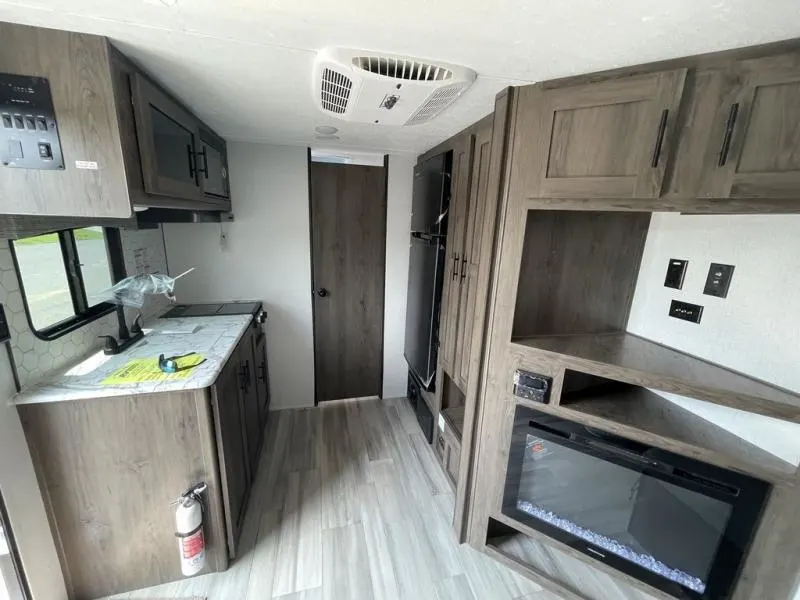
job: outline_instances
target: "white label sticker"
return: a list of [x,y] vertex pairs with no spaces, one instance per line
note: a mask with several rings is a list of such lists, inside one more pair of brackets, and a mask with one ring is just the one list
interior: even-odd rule
[[94,161],[75,161],[75,166],[77,169],[92,170],[98,170],[99,168],[98,163]]
[[442,414],[439,414],[438,419],[438,428],[443,432],[445,428],[445,422],[444,418]]

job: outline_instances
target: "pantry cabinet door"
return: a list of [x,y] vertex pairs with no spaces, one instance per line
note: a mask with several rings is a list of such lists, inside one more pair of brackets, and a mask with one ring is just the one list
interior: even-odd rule
[[531,143],[539,145],[534,164],[529,167],[538,171],[538,189],[529,190],[532,197],[553,198],[655,198],[660,196],[666,169],[674,142],[678,112],[686,75],[686,69],[673,70],[544,90],[538,132],[534,132]]

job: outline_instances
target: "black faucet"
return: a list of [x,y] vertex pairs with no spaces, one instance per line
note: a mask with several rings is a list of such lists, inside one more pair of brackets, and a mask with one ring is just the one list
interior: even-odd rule
[[112,336],[108,335],[98,337],[106,340],[104,348],[104,354],[109,355],[115,355],[125,351],[128,348],[143,338],[144,334],[141,325],[142,316],[140,312],[134,320],[129,331],[125,320],[124,309],[122,306],[117,306],[117,312],[119,327],[119,341]]

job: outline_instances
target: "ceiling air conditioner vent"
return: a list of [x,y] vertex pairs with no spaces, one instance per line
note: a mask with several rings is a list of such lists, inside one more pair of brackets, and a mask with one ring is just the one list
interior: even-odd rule
[[406,56],[381,55],[376,52],[343,48],[328,48],[321,50],[315,61],[313,82],[315,102],[323,112],[344,120],[379,125],[409,126],[429,122],[457,100],[475,81],[477,74],[472,70],[456,65]]
[[353,83],[349,78],[329,68],[325,68],[322,74],[321,91],[321,102],[323,109],[338,114],[344,114],[346,111]]
[[428,121],[450,104],[461,94],[462,90],[460,86],[442,88],[433,93],[430,97],[408,120],[404,125],[416,125]]
[[453,72],[444,66],[436,65],[415,60],[393,57],[365,56],[353,57],[352,64],[357,67],[372,74],[398,79],[412,81],[443,81],[453,78]]

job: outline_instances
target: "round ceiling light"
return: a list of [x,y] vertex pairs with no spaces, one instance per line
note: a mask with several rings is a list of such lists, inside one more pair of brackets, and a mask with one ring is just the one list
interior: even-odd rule
[[338,132],[338,128],[333,126],[327,125],[321,125],[315,127],[315,133],[323,135],[332,135]]

